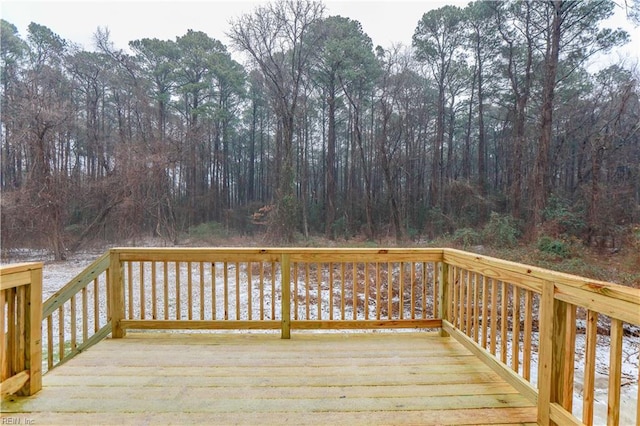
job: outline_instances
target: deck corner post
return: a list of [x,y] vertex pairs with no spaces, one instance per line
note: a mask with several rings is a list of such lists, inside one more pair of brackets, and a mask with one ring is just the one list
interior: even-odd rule
[[108,284],[109,289],[108,294],[109,316],[112,326],[112,338],[121,338],[125,336],[125,330],[122,329],[120,322],[124,317],[124,299],[123,276],[123,267],[120,258],[119,252],[112,250],[110,252],[110,260]]
[[[444,260],[438,263],[439,285],[439,297],[440,319],[444,321],[449,321],[450,297],[449,274],[449,264],[445,262]],[[440,337],[447,337],[450,335],[441,327],[440,332]]]
[[25,319],[26,321],[25,327],[27,331],[26,354],[25,353],[26,363],[25,368],[29,370],[29,380],[23,391],[26,395],[33,395],[42,389],[42,277],[43,279],[42,264],[30,271],[30,284],[27,288],[28,312]]
[[291,316],[290,312],[291,306],[291,293],[290,266],[290,259],[289,254],[283,253],[281,256],[281,289],[282,293],[281,308],[281,339],[290,339],[290,334]]
[[571,316],[566,303],[555,298],[555,282],[544,281],[541,299],[539,336],[540,348],[539,352],[538,391],[538,425],[552,425],[556,424],[551,418],[551,404],[558,404],[566,408],[570,408],[571,396],[566,394],[567,384],[565,383],[569,378],[564,370],[568,367],[573,368],[567,365],[567,358],[565,354],[567,347],[567,341],[568,321]]

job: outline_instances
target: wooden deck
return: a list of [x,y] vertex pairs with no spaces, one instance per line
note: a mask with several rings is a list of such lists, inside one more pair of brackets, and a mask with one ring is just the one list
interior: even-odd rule
[[535,424],[537,408],[452,338],[442,338],[435,334],[411,332],[385,333],[294,333],[291,340],[281,340],[279,334],[235,333],[208,334],[129,333],[124,339],[106,339],[43,376],[43,390],[32,397],[12,397],[2,401],[2,423],[46,425],[59,424],[325,424]]

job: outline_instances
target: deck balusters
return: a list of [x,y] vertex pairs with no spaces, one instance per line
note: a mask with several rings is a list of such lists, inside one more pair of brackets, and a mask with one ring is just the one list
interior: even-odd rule
[[497,329],[498,311],[498,285],[497,280],[491,278],[491,330],[490,353],[495,356],[497,349],[497,335],[498,327]]
[[45,364],[42,366],[46,371],[52,368],[60,362],[80,351],[85,349],[96,341],[95,336],[102,332],[104,335],[109,313],[107,306],[107,292],[108,275],[106,269],[109,262],[109,258],[104,256],[85,270],[85,276],[78,278],[71,282],[71,291],[60,291],[45,303],[42,308],[44,325],[43,346]]
[[329,311],[329,319],[330,321],[334,320],[334,264],[330,262],[328,265],[328,277],[329,305],[328,307]]
[[[266,250],[200,249],[114,249],[97,260],[42,306],[45,335],[42,340],[48,370],[111,333],[116,338],[123,337],[126,329],[182,329],[255,328],[281,330],[284,338],[293,329],[413,327],[438,327],[464,344],[530,399],[537,399],[540,423],[572,421],[575,412],[586,425],[592,423],[598,408],[593,390],[601,372],[595,368],[597,340],[609,331],[609,361],[603,368],[608,370],[607,415],[611,424],[620,422],[620,394],[626,323],[637,326],[638,296],[633,290],[564,275],[452,250],[409,250],[405,251],[281,249]],[[10,338],[28,327],[19,313],[15,325],[0,317],[0,338],[11,340],[6,346],[23,350],[26,343]],[[25,289],[9,289],[0,293],[0,304],[11,312],[29,297]],[[582,403],[574,408],[573,397],[576,386],[582,386]],[[4,352],[1,359],[3,375],[9,360]],[[574,377],[574,371],[584,371],[583,377]],[[584,338],[584,350],[576,343]],[[19,368],[21,360],[11,358]],[[532,374],[537,362],[538,374]]]
[[512,305],[511,320],[512,318],[511,335],[512,340],[511,345],[512,350],[511,359],[511,367],[514,372],[519,372],[520,360],[520,342],[521,338],[520,333],[520,291],[518,287],[511,285],[512,293]]
[[622,346],[623,328],[622,321],[618,319],[611,319],[610,334],[610,356],[608,391],[607,418],[608,424],[618,425],[620,421],[620,394],[622,366]]
[[42,269],[43,265],[40,261],[13,265],[0,266],[0,381],[2,385],[0,389],[2,398],[11,394],[32,395],[41,389],[42,363],[42,291]]
[[247,262],[246,267],[247,278],[246,283],[247,288],[246,292],[248,300],[247,301],[248,320],[253,320],[253,299],[252,284],[253,280],[252,275],[252,262]]
[[220,299],[218,296],[218,285],[219,281],[218,265],[216,262],[211,262],[211,290],[212,320],[219,320],[219,311],[217,308]]
[[88,293],[87,287],[84,287],[81,291],[82,316],[82,317],[87,319],[81,323],[82,333],[82,340],[85,341],[88,339],[88,318],[89,318],[88,311],[88,297],[87,293]]
[[487,335],[489,327],[488,328],[489,298],[489,288],[488,281],[484,275],[480,275],[480,286],[482,295],[482,299],[481,330],[481,339],[480,343],[482,348],[486,350],[488,342],[488,337]]
[[524,315],[523,351],[523,356],[522,375],[525,380],[531,382],[531,368],[532,346],[533,320],[534,316],[533,305],[534,293],[529,290],[525,290]]
[[152,310],[151,315],[151,319],[158,319],[157,302],[158,298],[157,291],[157,262],[151,262],[151,306]]
[[[94,326],[93,331],[94,334],[98,332],[100,328],[100,300],[101,302],[100,294],[99,279],[97,276],[93,281],[93,322]],[[106,280],[104,285],[105,293],[105,297],[101,300],[106,300]]]

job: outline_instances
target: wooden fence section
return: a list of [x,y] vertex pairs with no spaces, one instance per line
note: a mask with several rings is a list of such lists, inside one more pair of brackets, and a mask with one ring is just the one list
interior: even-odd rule
[[329,250],[306,249],[290,253],[292,269],[292,329],[322,329],[409,328],[439,328],[441,324],[438,309],[441,294],[437,271],[442,255],[442,250],[421,250],[397,249],[381,250],[351,249]]
[[280,329],[282,322],[282,269],[281,254],[258,249],[113,249],[112,261],[119,265],[120,271],[113,276],[122,283],[114,285],[123,291],[119,297],[121,303],[113,304],[114,314],[120,318],[119,325],[122,331],[133,328],[138,329]]
[[[115,248],[103,255],[42,305],[45,369],[51,369],[110,334],[115,338],[124,337],[127,329],[264,329],[281,330],[282,338],[289,338],[292,329],[441,328],[442,334],[454,337],[538,406],[539,424],[593,424],[595,418],[607,417],[609,425],[619,424],[623,381],[637,383],[638,379],[622,372],[623,354],[637,358],[640,324],[640,290],[449,249],[187,248]],[[1,318],[3,393],[9,368],[24,380],[23,370],[31,366],[35,374],[33,345],[39,345],[40,339],[19,338],[21,330],[39,331],[24,309],[35,290],[19,287],[42,272],[35,267],[10,278],[9,270],[19,271],[20,265],[2,269],[1,305],[5,315]],[[595,392],[597,382],[607,381],[605,413],[600,412],[603,395]],[[14,354],[30,347],[22,362]],[[640,425],[636,394],[634,411],[636,424]],[[605,346],[609,352],[595,354]]]
[[[634,289],[499,260],[448,249],[444,251],[447,297],[443,329],[464,344],[530,399],[538,403],[538,420],[540,424],[594,424],[594,389],[596,378],[596,344],[599,339],[606,339],[611,351],[598,358],[599,370],[609,372],[601,375],[608,381],[607,409],[603,416],[612,425],[620,424],[620,400],[623,337],[625,333],[637,340],[640,321],[640,291]],[[636,398],[636,424],[640,424],[640,411]],[[581,395],[582,399],[575,407],[576,395]],[[537,366],[537,371],[532,371],[532,366]]]
[[0,266],[0,334],[0,363],[1,371],[0,376],[2,397],[16,393],[23,395],[31,395],[39,391],[42,386],[41,356],[42,352],[41,344],[42,298],[42,262],[28,263]]
[[109,253],[105,253],[81,272],[81,273],[48,299],[43,305],[42,310],[43,339],[44,371],[49,370],[93,345],[111,333],[111,324],[109,320],[108,287],[110,259]]
[[281,329],[283,337],[289,337],[290,329],[391,328],[417,328],[440,327],[437,313],[439,298],[436,263],[442,256],[442,250],[418,251],[403,249],[384,250],[370,249],[186,249],[112,249],[112,261],[120,267],[113,277],[123,283],[113,285],[123,292],[118,297],[121,303],[113,303],[114,314],[120,318],[118,325],[122,330],[133,329]]

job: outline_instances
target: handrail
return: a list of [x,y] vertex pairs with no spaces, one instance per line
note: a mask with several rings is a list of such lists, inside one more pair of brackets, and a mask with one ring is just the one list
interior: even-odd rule
[[[624,327],[640,327],[640,290],[636,289],[450,249],[444,249],[444,260],[448,270],[445,285],[448,289],[443,329],[468,348],[538,406],[538,424],[593,424],[595,407],[594,391],[596,376],[596,343],[604,328],[609,328],[608,398],[606,410],[600,417],[606,416],[608,424],[620,424],[620,390]],[[578,320],[584,323],[584,357],[576,352],[576,345],[579,338]],[[582,404],[574,408],[574,388],[581,387]],[[636,423],[640,425],[640,413],[637,394],[635,398]],[[532,374],[532,364],[537,357],[538,375]],[[573,376],[576,370],[585,373],[581,381]]]
[[112,314],[119,319],[114,325],[115,335],[122,336],[127,329],[217,329],[280,329],[283,337],[288,338],[291,329],[436,328],[441,326],[437,313],[439,291],[435,265],[442,257],[442,249],[371,249],[253,248],[113,248],[111,252],[114,263],[112,276],[114,293],[121,302],[113,304]]
[[[455,249],[443,249],[444,255],[443,260],[447,263],[502,281],[516,280],[522,288],[530,289],[540,294],[542,293],[542,287],[545,282],[553,282],[564,288],[582,289],[594,293],[637,304],[639,297],[638,289],[623,286],[608,282],[591,279],[579,276],[541,268],[486,256],[479,255]],[[584,295],[580,297],[585,303],[591,296]],[[634,320],[638,320],[640,315],[636,310]]]
[[99,257],[48,299],[44,302],[42,312],[42,320],[46,333],[43,337],[43,346],[44,358],[46,362],[43,368],[48,371],[64,362],[98,342],[113,331],[105,308],[108,300],[107,289],[110,261],[110,255],[108,251]]
[[75,277],[43,303],[43,317],[49,316],[57,309],[99,276],[108,269],[110,256],[107,251],[84,269]]
[[33,262],[12,265],[0,266],[0,380],[2,384],[0,393],[2,397],[16,393],[23,395],[33,395],[41,389],[41,326],[42,284],[42,262]]
[[[45,351],[50,369],[110,334],[115,338],[123,337],[129,329],[249,329],[280,330],[282,338],[290,338],[291,330],[316,329],[438,328],[459,341],[538,406],[539,424],[593,424],[596,407],[594,384],[601,372],[595,368],[596,340],[603,337],[610,340],[608,401],[605,415],[611,425],[620,423],[621,358],[627,330],[640,326],[640,290],[452,249],[376,248],[113,248],[103,255],[43,305],[47,330]],[[574,387],[583,397],[582,404],[573,407]],[[584,342],[584,355],[576,350],[577,342]],[[574,371],[584,371],[584,377],[574,377]],[[68,324],[80,324],[67,332]]]

